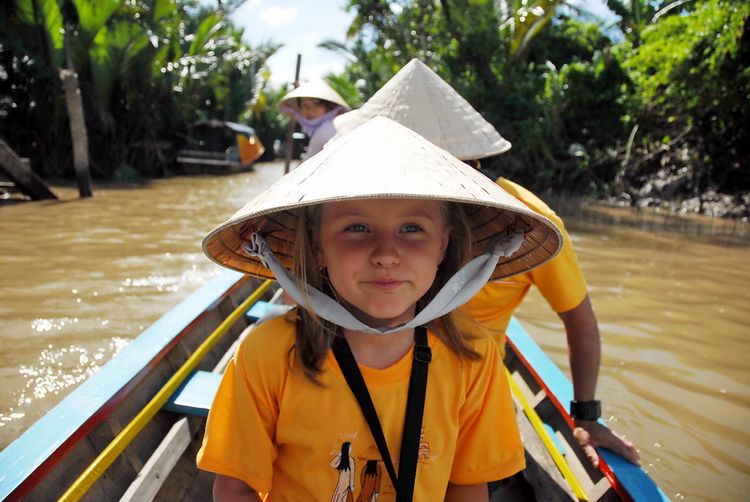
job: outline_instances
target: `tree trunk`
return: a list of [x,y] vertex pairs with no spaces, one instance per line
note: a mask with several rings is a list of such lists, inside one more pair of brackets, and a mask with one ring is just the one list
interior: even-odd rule
[[63,86],[70,127],[73,150],[73,158],[76,178],[81,198],[92,197],[89,156],[88,139],[84,111],[77,76],[74,71],[67,69],[60,69],[60,76]]

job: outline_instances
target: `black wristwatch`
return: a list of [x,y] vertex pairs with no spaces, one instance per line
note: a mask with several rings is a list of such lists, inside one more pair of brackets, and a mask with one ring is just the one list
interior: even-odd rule
[[574,400],[570,402],[570,414],[573,419],[594,421],[600,418],[601,414],[601,403],[599,400],[583,401],[576,401]]

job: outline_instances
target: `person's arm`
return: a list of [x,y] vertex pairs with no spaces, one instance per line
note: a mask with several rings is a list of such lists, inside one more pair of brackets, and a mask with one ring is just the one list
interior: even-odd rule
[[213,500],[216,502],[232,502],[236,501],[253,502],[262,502],[259,494],[244,482],[235,478],[230,477],[217,474],[214,482],[213,491]]
[[[595,399],[600,361],[600,338],[597,321],[589,298],[587,295],[578,306],[568,311],[558,314],[564,324],[568,343],[570,364],[574,390],[574,400],[579,401],[590,401]],[[631,442],[594,420],[576,420],[574,434],[577,440],[594,466],[598,466],[599,457],[594,448],[604,447],[614,451],[635,464],[639,464],[639,454]]]
[[471,502],[488,501],[489,497],[487,484],[485,483],[470,485],[460,485],[449,483],[446,491],[445,502],[460,502],[467,501]]
[[566,312],[558,314],[565,327],[569,352],[569,357],[574,393],[574,399],[578,401],[589,401],[595,399],[595,394],[600,363],[600,336],[597,321],[589,298],[587,295],[578,306]]

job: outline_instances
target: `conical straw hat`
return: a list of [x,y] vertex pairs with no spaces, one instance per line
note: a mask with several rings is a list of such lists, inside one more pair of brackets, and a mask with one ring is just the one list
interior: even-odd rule
[[477,159],[499,154],[510,149],[511,144],[501,136],[493,126],[480,115],[461,95],[439,76],[418,59],[412,59],[371,97],[362,107],[333,119],[337,132],[335,139],[375,116],[386,116],[415,131],[434,144],[446,150],[461,160]]
[[491,278],[496,279],[524,272],[548,260],[558,252],[562,242],[560,231],[550,220],[534,212],[483,175],[404,126],[384,117],[375,117],[300,165],[250,201],[227,221],[210,232],[203,240],[203,249],[207,256],[220,265],[259,277],[272,278],[272,274],[254,257],[249,256],[242,248],[255,231],[261,235],[284,267],[291,270],[297,219],[294,209],[328,202],[359,199],[413,198],[464,203],[471,230],[473,257],[483,254],[496,238],[509,233],[524,231],[524,240],[520,249],[509,258],[501,258]]
[[279,101],[279,108],[282,109],[285,107],[298,109],[297,98],[315,98],[328,101],[339,105],[346,110],[350,110],[350,106],[346,102],[343,97],[336,92],[329,84],[322,79],[315,79],[301,85],[288,93]]
[[336,135],[332,139],[341,137],[363,123],[358,117],[359,109],[356,109],[347,111],[336,116],[333,120],[336,131]]

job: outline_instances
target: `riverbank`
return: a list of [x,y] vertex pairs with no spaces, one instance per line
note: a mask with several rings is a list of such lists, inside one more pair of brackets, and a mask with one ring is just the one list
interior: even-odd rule
[[614,207],[627,207],[639,210],[646,209],[683,215],[699,215],[716,218],[739,220],[746,223],[750,221],[750,190],[736,195],[721,193],[711,190],[696,196],[669,198],[662,192],[671,192],[670,182],[666,179],[657,178],[649,182],[637,192],[633,191],[623,192],[616,196],[600,200],[599,202]]
[[579,201],[589,205],[631,210],[636,214],[670,215],[690,218],[699,217],[737,222],[746,225],[750,222],[750,190],[733,195],[709,190],[698,195],[689,195],[684,191],[675,191],[674,187],[665,179],[655,178],[650,180],[640,188],[630,187],[621,191],[617,195],[598,198],[590,198],[554,193],[550,190],[537,193],[540,197],[552,207],[570,207],[569,201]]
[[[635,214],[670,215],[691,218],[695,216],[734,221],[746,224],[750,223],[750,191],[744,191],[734,195],[713,190],[708,190],[697,195],[691,195],[689,171],[683,170],[675,173],[665,167],[650,176],[642,175],[637,177],[631,176],[626,187],[619,189],[617,195],[600,198],[586,198],[557,192],[552,190],[541,191],[537,194],[553,208],[564,207],[567,212],[576,210],[571,206],[581,203],[593,207],[631,208]],[[153,181],[164,181],[181,178],[182,174],[167,178],[142,179],[137,181],[129,180],[94,180],[94,198],[98,189],[132,189],[143,188]],[[78,198],[78,190],[74,179],[55,178],[45,181],[52,192],[62,200],[69,200]],[[16,204],[31,201],[28,197],[0,186],[0,206]],[[263,165],[281,162],[277,160]]]
[[668,144],[648,150],[642,147],[633,149],[634,159],[614,157],[620,166],[614,178],[610,192],[616,195],[605,199],[606,203],[620,207],[649,208],[680,214],[698,214],[710,217],[736,219],[746,221],[750,220],[750,181],[747,170],[740,163],[722,172],[713,173],[704,163],[702,151],[683,142],[678,142],[674,145]]

